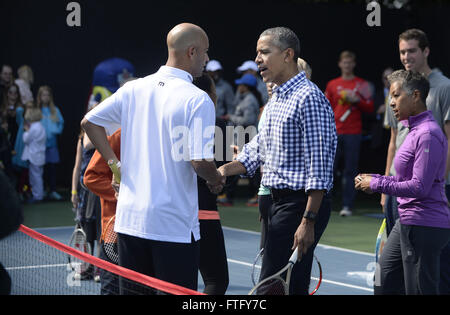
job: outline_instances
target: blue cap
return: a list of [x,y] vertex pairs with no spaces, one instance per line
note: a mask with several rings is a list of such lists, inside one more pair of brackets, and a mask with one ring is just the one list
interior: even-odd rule
[[237,85],[241,85],[242,84],[254,87],[258,86],[257,85],[257,81],[254,75],[250,74],[245,74],[239,79],[235,80],[235,82]]

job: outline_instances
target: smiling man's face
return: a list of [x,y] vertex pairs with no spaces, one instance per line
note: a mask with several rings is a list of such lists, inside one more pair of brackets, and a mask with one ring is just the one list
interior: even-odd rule
[[427,46],[423,51],[419,46],[419,41],[415,39],[409,40],[400,40],[399,45],[400,59],[406,70],[409,70],[417,72],[423,72],[423,68],[427,65],[427,58],[429,54],[429,50]]

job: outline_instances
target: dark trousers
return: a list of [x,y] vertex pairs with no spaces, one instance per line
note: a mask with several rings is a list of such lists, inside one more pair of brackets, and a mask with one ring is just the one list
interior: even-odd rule
[[211,295],[224,295],[228,287],[229,281],[229,276],[227,259],[224,236],[220,220],[200,220],[200,229],[201,233],[200,246],[200,260],[199,267],[202,278],[205,285],[204,293]]
[[[198,282],[199,247],[199,242],[192,239],[191,243],[177,243],[149,240],[124,234],[118,233],[118,243],[119,265],[146,275],[174,284],[188,288],[193,290],[197,290]],[[124,295],[133,294],[155,294],[154,290],[149,288],[144,288],[140,285],[133,283],[128,280],[120,278],[120,293]]]
[[57,169],[57,164],[53,163],[46,163],[44,167],[44,180],[47,185],[48,185],[50,193],[51,192],[56,191],[56,187]]
[[386,195],[385,205],[384,208],[384,212],[386,220],[386,231],[388,237],[390,233],[394,226],[396,222],[399,218],[398,209],[397,197],[389,195]]
[[268,232],[268,221],[269,213],[273,203],[271,195],[259,195],[258,198],[258,202],[260,215],[261,227],[260,249],[265,247],[265,242],[266,236]]
[[382,294],[433,295],[439,294],[440,270],[440,255],[442,250],[450,239],[450,229],[435,228],[431,227],[404,225],[398,220],[391,232],[385,245],[376,270],[374,291],[376,295]]
[[342,205],[353,209],[354,199],[356,194],[354,180],[358,172],[358,167],[360,151],[361,138],[361,134],[346,134],[342,135],[338,135],[338,140],[334,168],[335,174],[342,160],[344,165],[342,175]]
[[[101,295],[119,295],[119,276],[103,269],[100,269],[100,274],[101,292],[100,290]],[[99,258],[111,263],[113,263],[107,256],[105,252],[104,251],[103,246],[100,246],[99,254]],[[103,241],[101,241],[101,244],[103,244]]]
[[[298,191],[280,195],[274,190],[272,190],[273,205],[270,210],[268,231],[265,243],[265,247],[260,278],[262,280],[274,274],[279,271],[287,264],[292,252],[292,247],[295,233],[301,222],[307,203],[307,196],[304,191]],[[315,241],[313,245],[303,257],[301,261],[295,264],[292,271],[290,290],[290,294],[301,295],[307,295],[309,287],[312,267],[314,250],[327,226],[330,217],[331,207],[330,197],[327,194],[323,199],[314,227]]]
[[0,295],[9,295],[11,292],[11,277],[1,263],[0,264]]

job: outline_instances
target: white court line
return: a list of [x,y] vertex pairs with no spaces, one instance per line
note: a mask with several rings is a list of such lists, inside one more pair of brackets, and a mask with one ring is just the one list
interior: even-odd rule
[[[324,279],[322,279],[322,282],[345,287],[361,290],[369,292],[373,292],[373,289],[359,286],[354,285],[346,283],[340,282]],[[232,259],[226,259],[231,263],[233,263],[243,265],[249,267],[253,267],[253,264],[245,262]],[[257,268],[261,268],[260,266],[256,266]],[[314,279],[314,278],[312,279],[317,280],[319,279]]]
[[9,267],[5,268],[7,271],[22,270],[36,269],[45,268],[64,267],[65,267],[69,264],[67,263],[63,264],[60,264],[44,265],[26,266],[16,267]]
[[[329,245],[320,244],[316,245],[324,249],[332,249],[340,251],[358,254],[374,257],[375,255],[372,253],[348,249]],[[260,235],[260,232],[258,232],[247,230],[242,229],[223,226],[222,228],[226,230],[240,232],[255,235]],[[37,228],[34,230],[39,230],[43,231],[48,230],[69,229],[73,229],[75,227],[71,226],[62,226],[60,227],[51,227]]]
[[[371,253],[360,251],[343,248],[329,245],[318,244],[317,246],[318,246],[324,249],[333,249],[339,251],[346,252],[363,255],[374,257],[375,255]],[[240,232],[255,235],[260,235],[260,232],[251,231],[242,229],[227,227],[223,226],[222,228],[226,230]]]

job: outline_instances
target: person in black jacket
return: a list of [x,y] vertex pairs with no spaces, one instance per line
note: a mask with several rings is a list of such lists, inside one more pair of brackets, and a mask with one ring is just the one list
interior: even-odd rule
[[[13,186],[11,185],[8,177],[0,167],[0,240],[15,232],[23,222],[23,217],[22,206],[18,195]],[[1,263],[0,264],[0,295],[9,295],[11,291],[11,278]]]

